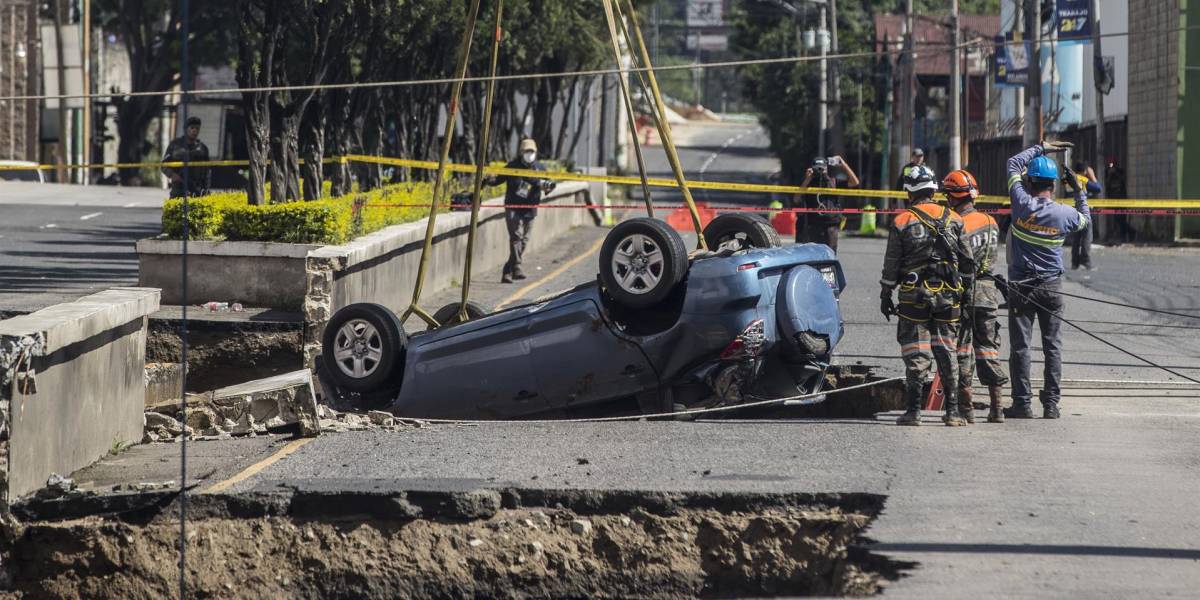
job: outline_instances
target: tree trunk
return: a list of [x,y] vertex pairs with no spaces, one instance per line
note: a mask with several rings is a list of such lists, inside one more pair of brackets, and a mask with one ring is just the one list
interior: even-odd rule
[[[343,157],[350,153],[350,136],[351,132],[348,126],[348,113],[347,109],[351,101],[351,93],[341,90],[335,90],[323,96],[327,104],[326,109],[328,116],[328,138],[331,152],[336,156]],[[343,160],[339,160],[330,167],[331,195],[335,197],[341,196],[350,192],[351,184],[351,176],[348,163]]]
[[303,164],[301,168],[303,183],[303,199],[307,201],[321,199],[323,190],[323,165],[325,137],[325,124],[320,97],[314,102],[310,102],[304,114],[300,127],[301,149]]
[[[147,154],[146,132],[150,124],[163,106],[162,97],[152,96],[139,96],[117,100],[118,159],[119,163],[134,163],[141,162]],[[119,169],[120,185],[135,185],[140,178],[138,168]]]

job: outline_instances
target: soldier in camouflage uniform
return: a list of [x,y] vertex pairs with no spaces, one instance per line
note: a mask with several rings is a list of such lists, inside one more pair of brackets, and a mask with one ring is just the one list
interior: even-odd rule
[[965,242],[971,249],[975,263],[974,284],[968,291],[963,305],[964,319],[960,329],[958,347],[960,412],[969,423],[974,423],[972,387],[974,372],[978,370],[980,382],[988,386],[990,401],[987,422],[1004,422],[1001,389],[1009,380],[1000,363],[1000,325],[996,314],[1003,299],[990,269],[998,253],[999,228],[993,217],[975,209],[974,200],[979,194],[977,182],[971,174],[964,170],[957,170],[947,175],[942,184],[949,205],[963,219]]
[[[949,426],[966,425],[957,408],[957,368],[955,357],[957,346],[962,293],[969,286],[974,270],[970,249],[963,242],[963,220],[948,208],[933,202],[939,185],[933,173],[926,165],[909,168],[904,177],[904,186],[909,198],[908,210],[895,218],[890,228],[881,282],[881,311],[889,320],[892,314],[899,315],[897,335],[906,369],[906,411],[897,421],[897,425],[919,425],[923,385],[932,379],[930,364],[936,362],[945,393],[945,412],[943,422]],[[892,293],[899,287],[899,307],[892,301]]]

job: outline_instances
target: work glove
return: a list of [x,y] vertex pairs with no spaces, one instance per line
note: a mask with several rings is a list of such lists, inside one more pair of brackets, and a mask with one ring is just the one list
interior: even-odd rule
[[1069,142],[1059,141],[1042,141],[1043,154],[1047,154],[1059,152],[1064,152],[1069,149],[1073,148],[1073,144]]
[[896,307],[892,297],[892,290],[888,288],[883,288],[880,298],[881,300],[880,311],[890,323],[890,317],[896,313]]
[[1068,166],[1064,165],[1063,170],[1062,181],[1065,187],[1073,193],[1079,193],[1079,181],[1076,173]]

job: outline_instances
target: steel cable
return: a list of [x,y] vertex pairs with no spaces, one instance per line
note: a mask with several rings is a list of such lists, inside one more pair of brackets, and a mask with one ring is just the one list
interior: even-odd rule
[[1024,294],[1017,290],[1017,285],[1010,284],[1008,288],[1009,292],[1022,298],[1033,306],[1049,314],[1099,342],[1146,364],[1196,384],[1200,384],[1200,381],[1176,371],[1169,367],[1159,364],[1133,352],[1127,350],[1102,338],[1063,316],[1060,311],[1052,311],[1034,300],[1028,295]]

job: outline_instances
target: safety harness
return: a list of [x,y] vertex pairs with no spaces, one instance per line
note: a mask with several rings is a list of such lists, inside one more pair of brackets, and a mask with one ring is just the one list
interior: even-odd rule
[[[898,309],[900,316],[909,320],[923,322],[931,318],[945,322],[957,322],[961,315],[961,303],[958,299],[964,290],[959,268],[960,253],[949,240],[945,229],[951,218],[951,209],[943,207],[942,215],[935,221],[930,220],[913,206],[908,211],[932,233],[937,250],[929,263],[919,271],[914,271],[907,273],[899,288],[903,292],[915,290],[919,284],[926,293],[916,295],[915,302],[906,302],[902,296]],[[942,295],[948,292],[958,296],[952,299]],[[971,260],[963,255],[963,259]]]

